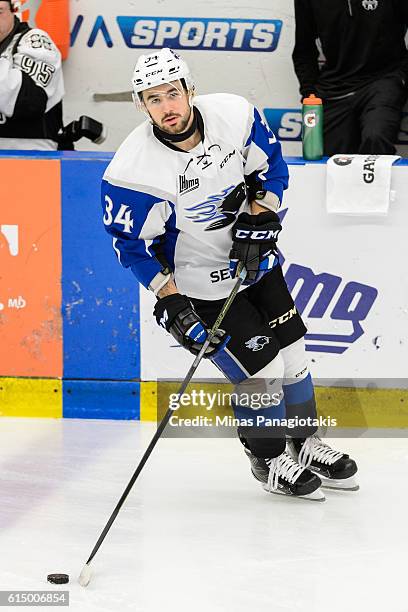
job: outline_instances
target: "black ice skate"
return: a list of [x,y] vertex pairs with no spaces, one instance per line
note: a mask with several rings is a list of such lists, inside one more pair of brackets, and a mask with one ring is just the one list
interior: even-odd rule
[[357,469],[355,461],[346,454],[332,449],[329,445],[325,443],[315,434],[305,439],[295,439],[289,438],[287,441],[287,448],[292,457],[303,466],[318,474],[322,481],[322,485],[324,488],[354,491],[359,489],[355,476]]
[[292,496],[315,501],[325,501],[324,495],[320,488],[321,484],[321,479],[308,469],[303,467],[296,462],[291,457],[286,451],[276,458],[270,459],[264,459],[254,456],[249,449],[245,445],[245,452],[250,460],[251,464],[251,470],[254,476],[262,485],[266,492]]

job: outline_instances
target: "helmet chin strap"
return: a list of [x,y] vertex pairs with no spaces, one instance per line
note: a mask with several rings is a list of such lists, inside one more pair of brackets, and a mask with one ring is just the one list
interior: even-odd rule
[[190,127],[182,133],[176,134],[172,134],[165,131],[161,129],[154,123],[154,132],[161,138],[170,142],[181,142],[188,139],[194,134],[198,127],[197,120],[197,115],[194,107],[192,107],[189,118],[191,117],[191,113],[193,113],[193,120]]

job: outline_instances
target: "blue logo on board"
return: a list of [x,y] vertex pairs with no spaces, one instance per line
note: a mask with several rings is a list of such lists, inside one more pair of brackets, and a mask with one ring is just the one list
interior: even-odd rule
[[[114,47],[112,35],[113,29],[118,28],[127,47],[137,49],[159,49],[166,46],[181,50],[245,51],[252,52],[272,52],[276,50],[279,42],[282,26],[282,21],[277,19],[273,20],[246,19],[204,18],[189,17],[187,18],[135,16],[116,16],[116,25],[100,14],[88,29],[87,47],[93,47],[97,39],[103,39],[107,47]],[[71,35],[71,46],[75,45],[80,31],[85,28],[85,20],[83,15],[79,15],[76,20]]]
[[[343,325],[349,329],[349,333],[307,333],[305,337],[307,351],[339,354],[343,353],[364,334],[363,323],[370,312],[378,295],[378,289],[354,280],[349,281],[327,272],[315,273],[312,268],[294,263],[289,263],[285,273],[285,280],[294,299],[299,313],[307,313],[306,317],[309,321],[316,319],[327,323],[326,328],[334,327],[336,322],[343,322]],[[279,216],[282,222],[288,210],[288,208],[279,212]],[[281,265],[285,262],[284,256],[279,252]]]

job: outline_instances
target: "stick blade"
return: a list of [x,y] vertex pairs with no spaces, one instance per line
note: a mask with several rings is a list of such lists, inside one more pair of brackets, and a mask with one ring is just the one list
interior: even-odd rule
[[83,587],[87,587],[89,584],[91,580],[92,576],[92,571],[89,565],[87,563],[83,568],[79,576],[78,580],[79,584]]

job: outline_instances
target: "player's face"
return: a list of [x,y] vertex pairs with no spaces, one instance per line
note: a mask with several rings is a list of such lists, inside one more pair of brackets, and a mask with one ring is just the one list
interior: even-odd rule
[[0,43],[9,35],[13,28],[14,24],[14,15],[12,11],[9,3],[4,1],[0,1]]
[[189,104],[188,94],[182,86],[179,80],[170,83],[151,88],[143,92],[143,100],[152,120],[160,129],[171,134],[178,134],[183,132],[188,128],[192,118],[191,108]]

